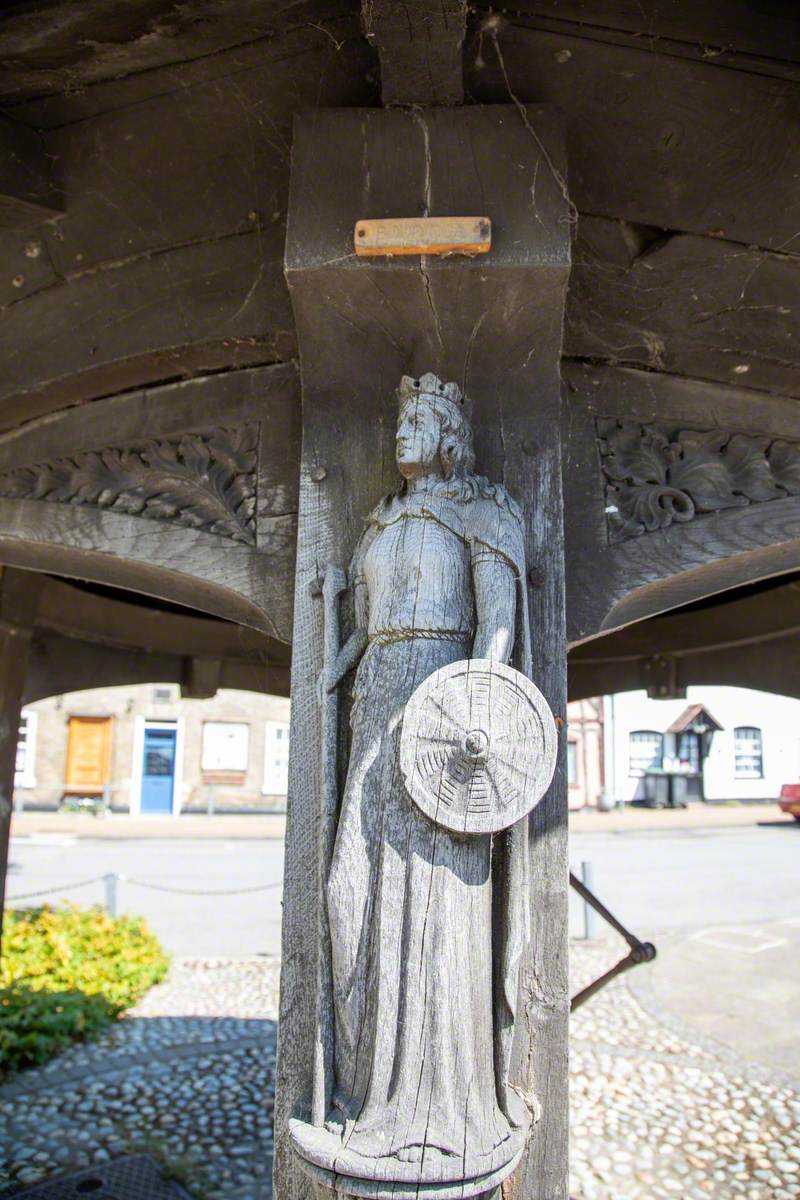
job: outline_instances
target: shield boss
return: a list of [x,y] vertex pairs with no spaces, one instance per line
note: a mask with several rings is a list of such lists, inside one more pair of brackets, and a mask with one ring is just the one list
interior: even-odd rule
[[549,786],[555,769],[557,737],[553,715],[542,694],[525,675],[507,666],[484,659],[469,659],[450,664],[431,674],[410,697],[405,710],[400,745],[400,763],[405,785],[413,801],[431,820],[457,833],[485,834],[508,828],[533,809]]

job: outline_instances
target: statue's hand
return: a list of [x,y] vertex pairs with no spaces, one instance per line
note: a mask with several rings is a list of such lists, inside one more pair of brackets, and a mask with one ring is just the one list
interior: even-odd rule
[[334,691],[338,683],[330,667],[327,666],[323,668],[318,677],[316,691],[318,704],[322,706],[327,695]]

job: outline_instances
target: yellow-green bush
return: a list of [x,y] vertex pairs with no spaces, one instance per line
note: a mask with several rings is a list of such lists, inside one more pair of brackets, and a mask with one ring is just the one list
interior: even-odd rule
[[73,1040],[91,1038],[165,976],[169,963],[158,941],[141,918],[124,916],[113,918],[99,908],[84,910],[74,906],[56,909],[46,905],[39,908],[6,912],[3,925],[3,956],[0,965],[0,1078],[26,1065],[41,1063]]

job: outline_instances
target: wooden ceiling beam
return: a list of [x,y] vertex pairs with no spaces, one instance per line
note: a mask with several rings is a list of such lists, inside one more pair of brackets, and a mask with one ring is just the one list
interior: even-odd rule
[[793,577],[786,582],[773,581],[744,591],[736,588],[728,597],[715,597],[702,606],[695,605],[640,622],[572,649],[569,658],[569,699],[646,687],[658,694],[662,682],[672,694],[691,685],[708,684],[748,687],[790,695],[800,695],[800,626],[798,622],[800,583]]
[[60,215],[63,211],[52,176],[52,162],[46,157],[43,141],[39,134],[26,126],[0,115],[0,230],[29,230],[47,219]]
[[465,46],[465,82],[468,93],[479,103],[535,102],[555,105],[564,113],[571,198],[579,211],[654,225],[662,229],[705,234],[795,254],[800,247],[800,192],[795,183],[800,170],[800,141],[795,137],[800,84],[654,53],[643,38],[639,48],[607,44],[580,37],[524,27],[510,18],[493,15],[478,23]]
[[800,347],[797,336],[797,314],[800,309],[800,258],[716,238],[685,234],[665,234],[662,230],[580,214],[570,283],[565,330],[565,354],[636,366],[785,395],[800,396]]
[[462,61],[462,44],[465,36],[467,6],[464,0],[362,0],[362,18],[366,39],[377,48],[380,60],[383,106],[409,105],[434,106],[461,104],[464,97]]
[[[755,4],[750,0],[727,0],[723,3],[699,3],[693,0],[617,0],[514,0],[514,20],[539,28],[624,44],[645,46],[649,52],[692,57],[710,64],[773,72],[800,62],[800,31],[796,8],[793,4],[767,3]],[[488,0],[481,0],[473,6],[477,12],[492,10]]]
[[93,591],[56,577],[44,576],[45,582],[36,617],[37,629],[75,640],[90,640],[105,647],[134,648],[149,654],[177,654],[199,660],[255,662],[289,666],[290,648],[255,629],[189,611],[166,611],[155,604],[143,605],[131,595],[130,599],[116,598],[104,592]]
[[[23,703],[29,703],[54,695],[91,688],[141,684],[176,683],[182,685],[192,680],[192,660],[178,653],[149,652],[136,648],[110,647],[93,641],[67,637],[45,630],[37,630],[32,639]],[[218,688],[231,689],[289,696],[289,668],[278,664],[223,660],[219,663]]]

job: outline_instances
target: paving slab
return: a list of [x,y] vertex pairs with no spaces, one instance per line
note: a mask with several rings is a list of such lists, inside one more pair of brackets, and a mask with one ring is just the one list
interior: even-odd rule
[[660,1009],[681,1018],[687,1037],[713,1039],[719,1045],[735,1048],[736,1053],[749,1064],[768,1068],[775,1077],[782,1076],[800,1087],[800,1035],[798,1031],[798,998],[800,994],[800,917],[788,917],[765,924],[710,924],[690,933],[659,938],[659,955],[651,970],[630,982],[639,1001],[647,1000],[645,992],[637,990],[639,977],[649,987],[653,1000]]
[[97,817],[82,813],[38,812],[17,812],[12,816],[11,835],[18,838],[38,837],[52,840],[62,837],[97,840],[184,839],[283,839],[285,832],[285,813],[253,814],[223,814],[210,816],[191,814],[161,817],[130,817],[119,814]]
[[796,824],[793,817],[782,812],[777,803],[756,803],[748,804],[732,802],[718,804],[692,803],[685,809],[652,809],[630,805],[606,813],[590,808],[569,813],[569,830],[576,833],[616,833],[650,831],[668,831],[723,828],[777,824],[790,826]]
[[[570,1077],[571,1117],[571,1196],[577,1200],[787,1200],[800,1197],[800,1150],[796,1132],[800,1117],[800,1091],[782,1076],[750,1064],[722,1044],[699,1037],[650,993],[643,1004],[641,985],[653,968],[641,966],[615,982],[574,1014],[571,1024]],[[581,987],[620,955],[620,944],[594,943],[573,949],[573,980]]]
[[[285,813],[241,814],[186,814],[173,817],[130,817],[120,813],[98,818],[83,813],[23,812],[13,814],[11,835],[19,838],[59,836],[94,839],[220,839],[283,838],[285,833]],[[694,803],[683,809],[654,810],[630,805],[604,813],[592,808],[569,813],[570,830],[576,832],[613,832],[731,827],[777,823],[790,825],[795,823],[792,817],[783,813],[776,804],[712,804]]]

